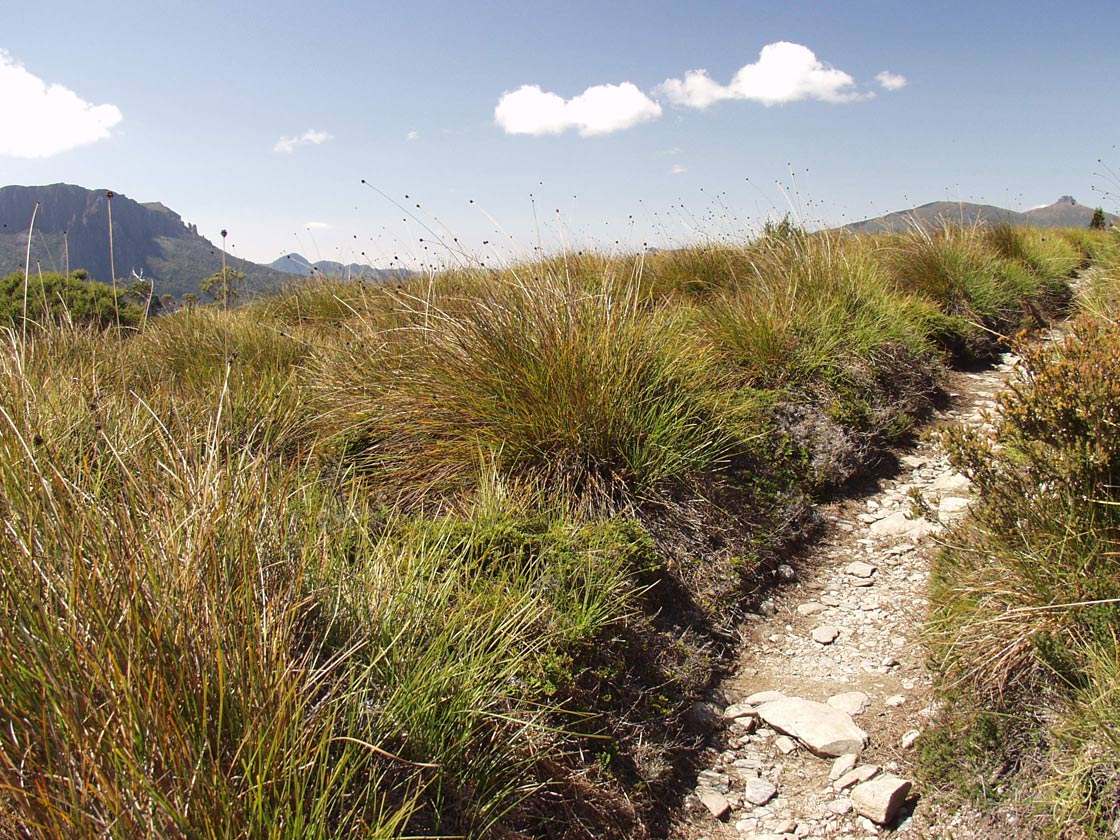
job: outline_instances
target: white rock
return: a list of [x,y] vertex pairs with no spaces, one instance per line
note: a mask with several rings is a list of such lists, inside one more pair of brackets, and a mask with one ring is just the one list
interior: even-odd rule
[[932,491],[943,495],[960,491],[967,491],[970,484],[969,480],[965,476],[951,470],[943,473],[936,479],[933,482],[930,487]]
[[857,784],[865,782],[875,777],[880,771],[880,767],[876,765],[862,765],[846,773],[834,782],[833,787],[838,791],[844,790]]
[[880,536],[901,536],[910,534],[920,520],[910,519],[904,510],[898,510],[870,525],[868,529],[871,533]]
[[860,578],[869,578],[875,573],[876,568],[870,564],[862,561],[854,561],[846,566],[844,570],[847,574]]
[[901,745],[903,749],[909,749],[914,746],[920,735],[920,730],[914,729],[906,732],[901,739]]
[[893,695],[885,699],[885,705],[896,708],[901,706],[905,703],[907,699],[905,695]]
[[858,813],[881,825],[887,825],[893,820],[911,790],[912,782],[887,774],[858,785],[851,791],[851,801]]
[[726,819],[730,814],[731,810],[730,805],[726,797],[719,793],[714,791],[702,791],[699,796],[701,802],[716,819],[721,820]]
[[835,641],[839,635],[839,629],[833,626],[821,626],[814,629],[811,634],[814,641],[822,645],[828,645]]
[[860,754],[869,741],[868,734],[854,724],[848,714],[825,704],[798,698],[787,698],[764,703],[759,708],[759,715],[770,726],[801,741],[814,754],[825,757],[834,757],[849,753]]
[[851,799],[847,798],[838,798],[827,803],[826,807],[828,812],[840,816],[850,813],[853,809],[853,803]]
[[826,701],[827,704],[852,716],[858,715],[867,709],[871,699],[865,693],[856,691],[843,693],[831,696]]
[[823,604],[815,602],[808,602],[798,606],[796,609],[797,613],[805,616],[812,615],[825,609]]
[[941,499],[938,506],[938,518],[943,522],[954,518],[960,515],[970,506],[971,502],[969,498],[954,497],[950,496]]
[[786,695],[779,691],[770,690],[770,691],[757,692],[744,699],[743,703],[753,706],[756,706],[773,701],[785,699]]
[[780,736],[775,740],[774,745],[778,751],[784,755],[788,755],[796,749],[796,744],[792,739],[787,736]]
[[754,706],[744,702],[745,703],[739,703],[729,706],[724,710],[723,715],[724,719],[733,720],[746,717],[754,718],[757,717],[757,711]]
[[834,781],[850,771],[855,767],[858,761],[858,755],[854,754],[845,754],[836,758],[832,765],[829,775],[830,781]]
[[776,787],[771,783],[763,779],[757,779],[747,782],[744,791],[744,799],[756,806],[762,806],[771,800],[777,793]]

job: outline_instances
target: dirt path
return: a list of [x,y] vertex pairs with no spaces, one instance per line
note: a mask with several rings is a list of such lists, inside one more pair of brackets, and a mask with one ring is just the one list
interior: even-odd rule
[[[835,504],[823,511],[830,526],[825,539],[795,568],[780,569],[789,583],[774,593],[762,616],[742,627],[744,642],[736,671],[723,683],[718,712],[726,724],[713,736],[703,769],[671,836],[684,838],[776,840],[780,838],[973,837],[975,831],[952,815],[937,814],[923,804],[920,789],[905,789],[913,769],[913,740],[931,716],[931,677],[919,636],[928,612],[926,593],[931,559],[945,523],[963,514],[969,503],[968,481],[950,469],[946,455],[934,443],[923,442],[901,458],[900,474],[882,482],[872,495]],[[999,366],[979,373],[958,373],[950,383],[952,403],[934,422],[984,425],[983,410],[994,408],[993,396],[1008,376],[1016,359],[1006,355]],[[917,493],[924,502],[926,516],[912,519]],[[867,745],[861,750],[858,742],[866,733]]]

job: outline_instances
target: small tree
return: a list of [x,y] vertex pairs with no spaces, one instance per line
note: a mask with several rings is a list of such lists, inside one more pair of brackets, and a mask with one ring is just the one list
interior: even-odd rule
[[245,274],[231,267],[223,267],[222,269],[202,281],[200,289],[204,294],[211,294],[224,308],[228,308],[229,302],[238,297],[238,286],[245,278]]
[[183,295],[182,300],[184,307],[188,310],[193,309],[197,304],[199,299],[197,295],[188,292]]
[[1106,227],[1106,218],[1103,210],[1101,207],[1097,207],[1094,212],[1089,224],[1089,229],[1096,230],[1104,230]]

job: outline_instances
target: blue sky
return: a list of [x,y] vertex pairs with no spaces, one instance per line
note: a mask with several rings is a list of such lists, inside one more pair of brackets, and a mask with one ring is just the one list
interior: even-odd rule
[[72,183],[111,188],[140,201],[161,200],[215,241],[226,227],[234,254],[265,263],[292,249],[314,258],[417,261],[430,234],[360,179],[366,179],[445,238],[456,237],[473,254],[502,256],[542,247],[665,244],[751,228],[768,214],[792,208],[811,223],[839,223],[944,198],[985,201],[1024,210],[1070,193],[1084,203],[1101,203],[1100,159],[1118,169],[1120,126],[1114,75],[1120,18],[1108,4],[1006,2],[812,2],[320,3],[80,3],[64,0],[0,12],[0,103],[6,118],[0,137],[0,184]]

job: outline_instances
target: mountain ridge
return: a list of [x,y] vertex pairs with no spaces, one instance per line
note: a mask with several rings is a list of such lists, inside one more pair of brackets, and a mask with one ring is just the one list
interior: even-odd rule
[[[112,196],[113,263],[118,280],[130,277],[133,272],[153,281],[156,295],[198,293],[202,280],[218,271],[223,263],[220,248],[198,233],[196,225],[185,223],[180,215],[158,201],[140,203],[115,190],[86,188],[70,184],[60,183],[34,186],[12,185],[0,187],[0,275],[24,270],[28,232],[33,212],[35,221],[32,249],[32,270],[65,272],[67,268],[86,270],[92,279],[108,283],[112,281],[108,241],[110,192]],[[276,290],[291,281],[291,275],[227,254],[226,264],[246,274],[241,291],[248,295]]]
[[[855,233],[898,232],[917,229],[929,230],[948,224],[979,224],[1006,223],[1014,225],[1045,227],[1087,227],[1096,209],[1079,203],[1071,196],[1063,195],[1055,203],[1024,211],[1016,211],[992,205],[967,202],[937,201],[844,225],[839,229]],[[1113,225],[1120,223],[1120,217],[1106,212],[1106,224]]]
[[307,277],[316,274],[333,277],[344,277],[352,279],[364,278],[376,280],[380,282],[388,282],[408,278],[413,273],[405,269],[378,269],[366,264],[358,263],[346,264],[330,260],[321,260],[312,262],[298,252],[288,252],[267,265],[271,268],[288,274]]

